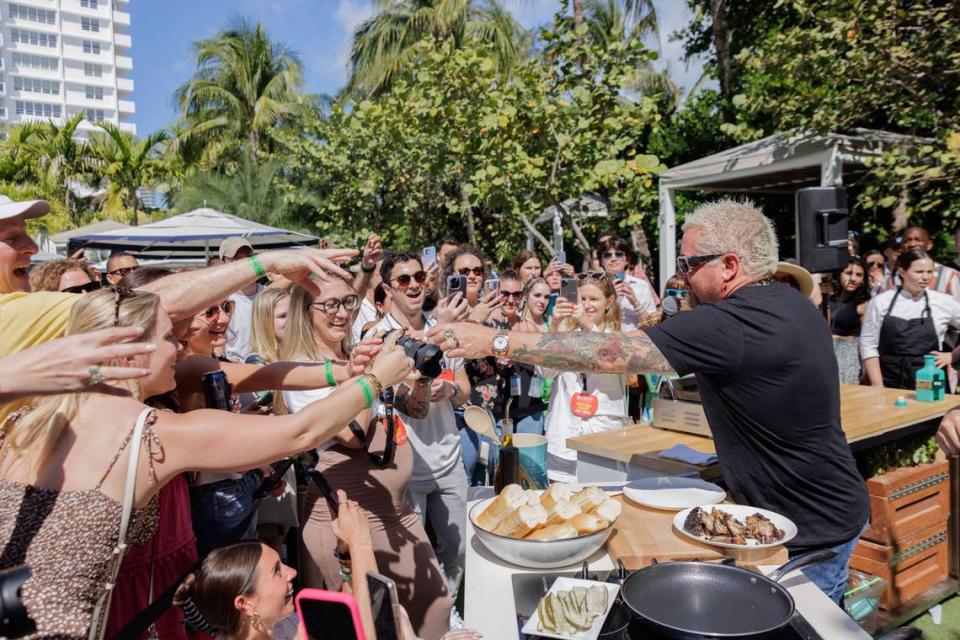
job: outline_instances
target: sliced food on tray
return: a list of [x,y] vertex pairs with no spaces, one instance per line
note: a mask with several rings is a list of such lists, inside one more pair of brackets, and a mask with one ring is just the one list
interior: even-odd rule
[[598,617],[607,611],[609,592],[606,587],[598,585],[587,588],[576,586],[567,591],[559,591],[546,594],[540,601],[537,608],[538,618],[538,631],[564,635],[573,635],[590,629]]
[[785,532],[775,526],[773,522],[764,515],[757,513],[746,517],[745,522],[741,521],[728,512],[716,507],[708,510],[696,506],[688,514],[684,523],[684,529],[695,535],[706,537],[709,541],[743,545],[748,544],[748,540],[753,540],[761,544],[769,544],[774,543],[784,538]]

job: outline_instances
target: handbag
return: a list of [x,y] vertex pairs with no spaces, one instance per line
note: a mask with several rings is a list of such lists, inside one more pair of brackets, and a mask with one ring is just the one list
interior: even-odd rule
[[123,556],[127,548],[126,537],[133,509],[135,487],[143,433],[147,419],[155,409],[147,408],[142,411],[137,420],[130,443],[131,448],[128,463],[122,506],[119,535],[114,549],[110,569],[110,577],[94,609],[93,616],[87,640],[102,640],[105,632],[113,591],[120,568]]

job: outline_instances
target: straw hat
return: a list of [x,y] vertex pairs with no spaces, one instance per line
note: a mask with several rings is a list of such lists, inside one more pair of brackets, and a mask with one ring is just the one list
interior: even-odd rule
[[811,273],[801,266],[790,262],[780,261],[774,276],[786,275],[792,278],[797,284],[800,292],[806,297],[810,297],[814,290],[815,284]]

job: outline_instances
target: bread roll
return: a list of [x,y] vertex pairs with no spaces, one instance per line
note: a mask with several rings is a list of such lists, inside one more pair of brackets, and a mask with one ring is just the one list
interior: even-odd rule
[[546,488],[540,496],[540,501],[549,514],[553,506],[560,500],[569,500],[573,493],[571,486],[564,483],[555,483]]
[[562,523],[544,527],[534,530],[524,539],[545,541],[574,538],[579,535],[577,529],[570,525]]
[[553,525],[561,523],[581,513],[581,508],[568,500],[560,500],[554,504],[551,509],[545,509],[547,516],[546,525]]
[[524,505],[515,510],[502,520],[493,533],[515,538],[521,538],[536,528],[542,525],[546,522],[546,513],[542,506],[538,504],[536,505]]
[[571,501],[579,506],[584,513],[588,513],[594,509],[607,499],[606,493],[598,487],[594,486],[589,486],[576,493],[571,497]]
[[575,527],[580,535],[590,534],[601,530],[609,526],[609,522],[592,513],[580,513],[569,520],[565,523]]
[[487,531],[492,531],[507,517],[520,506],[526,504],[526,493],[520,485],[512,484],[503,488],[500,493],[491,503],[476,519],[476,524]]
[[621,513],[622,511],[622,502],[612,498],[608,498],[595,508],[592,512],[604,520],[611,523],[615,522]]

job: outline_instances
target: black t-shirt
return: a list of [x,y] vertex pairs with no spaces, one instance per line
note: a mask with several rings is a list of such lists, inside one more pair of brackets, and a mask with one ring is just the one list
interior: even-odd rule
[[830,547],[858,536],[869,514],[869,497],[841,428],[838,366],[833,353],[831,331],[813,304],[796,290],[776,284],[743,287],[724,300],[700,305],[645,331],[677,372],[683,376],[694,372],[725,480],[736,502],[779,512],[798,526],[798,535],[788,546],[791,550]]

